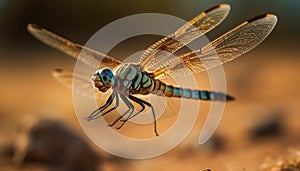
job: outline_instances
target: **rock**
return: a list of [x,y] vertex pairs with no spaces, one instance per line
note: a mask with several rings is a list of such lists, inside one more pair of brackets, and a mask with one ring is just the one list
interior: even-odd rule
[[68,171],[96,171],[98,166],[101,162],[100,158],[84,140],[75,132],[71,129],[66,126],[63,122],[57,120],[46,118],[36,118],[27,121],[21,126],[17,137],[14,145],[15,151],[13,156],[13,160],[15,164],[19,165],[23,165],[29,163],[34,163],[45,164],[48,169],[57,171],[59,170]]
[[254,124],[249,128],[248,133],[249,137],[253,140],[256,140],[264,138],[277,137],[281,135],[283,131],[283,127],[284,127],[282,114],[281,114],[277,112],[276,113],[272,113],[264,117],[262,117],[256,120],[256,123]]
[[218,134],[214,133],[210,138],[204,145],[210,149],[210,150],[214,152],[218,152],[224,150],[226,142],[225,143],[225,138]]

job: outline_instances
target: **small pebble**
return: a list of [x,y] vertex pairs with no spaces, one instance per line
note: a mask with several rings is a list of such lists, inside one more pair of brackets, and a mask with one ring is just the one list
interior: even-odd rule
[[85,141],[85,140],[78,135],[75,131],[70,128],[64,123],[60,121],[52,119],[46,118],[34,118],[23,123],[20,128],[16,139],[14,145],[13,163],[20,166],[30,163],[31,164],[42,164],[51,170],[78,171],[88,170],[89,171],[96,171],[98,167],[99,163],[101,163],[101,159]]

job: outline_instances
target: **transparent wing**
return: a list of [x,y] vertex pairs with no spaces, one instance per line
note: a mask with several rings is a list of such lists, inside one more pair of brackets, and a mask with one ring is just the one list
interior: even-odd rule
[[[114,58],[107,55],[88,48],[65,39],[39,26],[32,24],[27,25],[27,30],[36,38],[42,42],[76,59],[80,60],[91,67],[95,68],[104,67],[109,67],[113,69],[115,67],[122,63],[122,62]],[[80,54],[80,59],[79,57]]]
[[266,14],[258,16],[243,23],[238,26],[215,40],[201,49],[188,53],[182,55],[177,57],[170,60],[166,63],[162,63],[153,74],[157,78],[172,78],[188,76],[188,75],[196,73],[212,68],[230,61],[247,52],[255,47],[259,44],[268,36],[275,26],[277,21],[277,16],[270,14]]
[[105,103],[109,96],[112,92],[113,91],[109,90],[105,93],[102,93],[97,90],[93,85],[90,79],[91,75],[88,73],[76,71],[76,73],[70,70],[61,69],[57,69],[52,72],[54,78],[55,78],[61,83],[66,86],[70,88],[77,93],[83,96],[87,97],[91,99],[95,99],[98,105],[101,106]]
[[214,28],[218,25],[225,19],[228,14],[230,10],[230,6],[226,4],[220,4],[209,9],[201,13],[197,16],[181,27],[174,33],[160,40],[149,47],[144,53],[141,58],[140,63],[146,70],[150,72],[157,67],[156,66],[162,61],[169,59],[170,55],[166,55],[166,52],[170,54],[175,52],[184,46],[192,41],[208,32]]
[[73,87],[76,87],[75,91],[80,94],[89,97],[94,98],[97,90],[94,88],[90,79],[92,77],[88,74],[84,73],[73,73],[72,71],[63,69],[55,69],[53,72],[53,76],[61,83],[69,88],[72,88],[74,82],[77,85]]

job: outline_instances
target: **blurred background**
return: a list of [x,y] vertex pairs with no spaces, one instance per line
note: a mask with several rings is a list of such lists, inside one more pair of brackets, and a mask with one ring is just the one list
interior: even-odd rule
[[[300,35],[299,0],[284,1],[280,0],[223,1],[217,0],[187,0],[143,1],[134,0],[126,1],[114,1],[88,0],[84,1],[36,0],[0,0],[0,88],[1,92],[0,105],[0,170],[151,170],[155,169],[166,170],[197,170],[208,168],[215,170],[264,170],[288,168],[300,171],[299,147],[300,143],[300,110],[299,106],[300,96],[300,83],[299,79],[300,69],[300,51],[299,47]],[[51,73],[54,68],[73,68],[75,61],[35,40],[26,30],[26,24],[34,23],[47,28],[71,40],[83,44],[97,31],[107,24],[125,16],[141,13],[164,13],[188,20],[210,7],[220,3],[227,3],[231,5],[231,12],[223,23],[208,34],[208,38],[212,40],[244,21],[260,14],[267,13],[277,14],[278,18],[277,26],[266,40],[255,49],[230,63],[224,66],[227,79],[228,92],[236,97],[236,101],[227,105],[221,122],[215,135],[204,145],[198,145],[197,140],[209,108],[209,103],[203,103],[199,112],[199,117],[195,127],[186,140],[173,150],[159,157],[153,159],[136,161],[117,158],[106,153],[94,145],[87,137],[80,128],[73,108],[71,91],[60,84],[52,78]],[[135,50],[144,49],[158,38],[152,37],[144,40],[139,39],[122,44],[113,51],[111,55],[123,59]],[[200,89],[209,89],[209,82],[203,73],[199,77],[202,82]],[[124,131],[136,131],[135,126],[127,126]],[[161,126],[169,120],[160,121]]]

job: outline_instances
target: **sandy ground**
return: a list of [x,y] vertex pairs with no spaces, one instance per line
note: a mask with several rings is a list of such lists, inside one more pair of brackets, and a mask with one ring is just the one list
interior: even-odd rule
[[[202,145],[196,144],[210,105],[208,102],[202,102],[197,122],[189,136],[178,146],[166,154],[152,159],[142,160],[120,160],[106,162],[98,167],[103,170],[137,170],[141,171],[160,170],[197,170],[208,168],[218,171],[225,170],[260,170],[263,165],[274,164],[279,160],[299,158],[300,142],[300,120],[299,109],[300,93],[298,89],[300,85],[299,77],[300,71],[300,52],[287,48],[274,48],[267,50],[260,48],[224,66],[227,80],[228,92],[236,97],[236,101],[227,104],[221,121],[216,132],[220,144],[209,143]],[[50,73],[53,68],[66,66],[71,68],[74,63],[66,58],[59,58],[64,55],[59,55],[45,64],[40,57],[31,62],[6,61],[0,69],[1,90],[0,109],[0,145],[12,142],[17,132],[19,123],[27,116],[47,116],[56,118],[63,121],[86,139],[98,153],[106,153],[99,149],[89,140],[80,127],[73,108],[71,91],[61,85],[51,77]],[[278,134],[264,137],[251,138],[250,130],[261,121],[271,118],[275,118],[280,115],[277,119],[280,126]],[[144,129],[137,129],[138,125],[128,124],[119,132],[130,135],[151,137],[153,134],[151,125]],[[10,163],[0,162],[0,170],[44,170],[43,165],[34,166],[16,167]],[[177,117],[173,115],[158,121],[159,128],[163,131],[167,129]],[[201,82],[200,89],[210,89],[206,74],[202,73],[197,76]],[[29,54],[38,56],[39,54]]]

